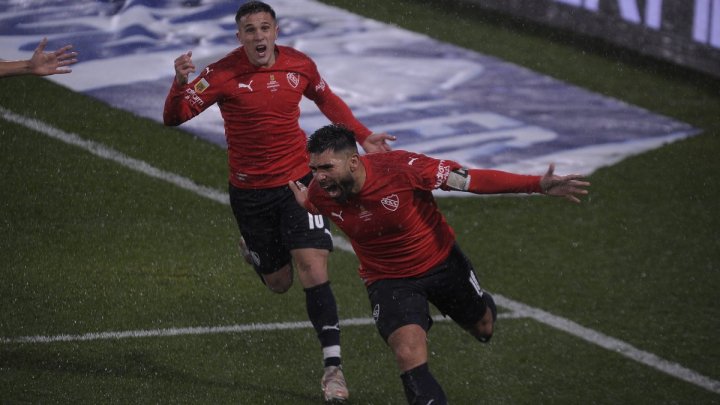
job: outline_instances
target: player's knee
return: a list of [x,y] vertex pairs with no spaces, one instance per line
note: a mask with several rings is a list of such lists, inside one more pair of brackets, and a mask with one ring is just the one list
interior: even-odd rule
[[487,322],[483,322],[481,319],[475,326],[473,332],[473,336],[479,341],[483,343],[488,343],[493,336],[494,328],[494,321]]
[[485,304],[485,311],[484,315],[474,326],[472,333],[478,341],[485,343],[489,342],[493,335],[494,329],[494,324],[497,318],[497,310],[493,297],[488,293],[484,293],[482,298]]
[[417,352],[416,348],[409,342],[403,342],[393,347],[394,354],[396,358],[397,364],[404,364],[409,363],[413,361]]
[[287,292],[290,288],[292,284],[292,282],[275,282],[271,283],[267,283],[267,286],[269,290],[275,293],[280,294]]
[[427,337],[426,332],[418,325],[412,324],[403,326],[395,330],[388,338],[388,343],[394,353],[397,363],[402,370],[408,370],[421,364],[427,361]]
[[280,294],[284,293],[288,291],[292,285],[293,281],[292,268],[290,265],[286,265],[279,270],[273,273],[262,275],[266,285],[270,291]]

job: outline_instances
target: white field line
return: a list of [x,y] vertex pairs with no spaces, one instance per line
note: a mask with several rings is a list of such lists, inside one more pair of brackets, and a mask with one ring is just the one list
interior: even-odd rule
[[702,375],[679,364],[661,358],[656,355],[639,349],[625,342],[588,328],[582,326],[572,321],[507,298],[499,294],[492,294],[498,305],[511,310],[519,317],[526,316],[546,325],[550,326],[621,355],[677,378],[696,385],[715,393],[720,394],[720,382]]
[[[638,349],[627,343],[582,326],[569,320],[507,298],[499,294],[493,294],[498,305],[512,311],[507,317],[528,317],[638,362],[674,377],[693,384],[720,395],[720,382],[700,374],[679,364],[661,358],[651,353]],[[96,142],[86,140],[75,134],[67,133],[38,120],[22,116],[0,107],[0,117],[64,142],[82,148],[99,157],[111,160],[131,169],[170,183],[222,204],[229,204],[228,194],[198,184],[187,178],[155,168],[147,163],[130,157]],[[292,322],[288,323],[254,324],[212,327],[200,327],[93,333],[81,335],[38,336],[8,338],[0,338],[0,343],[44,343],[64,341],[82,341],[102,339],[117,339],[133,337],[170,336],[216,333],[233,333],[262,330],[284,330],[310,327],[310,322]],[[373,323],[369,318],[356,318],[342,321],[341,325],[363,325]],[[338,248],[352,252],[349,242],[335,236]]]
[[[236,333],[241,333],[261,331],[275,331],[305,329],[313,329],[312,325],[308,320],[299,322],[255,323],[223,326],[174,328],[139,330],[102,332],[73,335],[63,335],[45,336],[41,335],[10,338],[0,338],[0,343],[5,344],[74,342],[80,341],[113,340],[132,338],[165,337],[193,335],[202,335]],[[375,325],[372,318],[350,318],[339,321],[342,327]],[[498,315],[500,319],[511,319],[525,316],[511,312],[503,312]],[[433,321],[440,322],[450,320],[442,315],[433,316]]]
[[71,145],[79,147],[99,157],[116,162],[121,165],[154,178],[162,180],[210,199],[225,204],[229,204],[229,198],[228,194],[200,185],[189,179],[154,167],[143,161],[128,156],[96,142],[84,139],[75,134],[65,132],[41,121],[16,114],[0,106],[0,116],[8,121],[16,123]]

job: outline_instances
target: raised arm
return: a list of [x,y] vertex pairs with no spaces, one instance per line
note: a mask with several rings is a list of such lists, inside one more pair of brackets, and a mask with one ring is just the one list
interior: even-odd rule
[[195,72],[196,68],[192,60],[192,51],[188,51],[188,52],[182,55],[175,59],[174,64],[176,75],[176,82],[180,85],[186,85],[189,81],[189,75]]
[[177,126],[199,114],[203,109],[195,107],[197,103],[195,102],[190,103],[186,102],[186,97],[197,98],[197,94],[191,89],[188,89],[189,75],[195,72],[196,68],[192,60],[192,50],[177,57],[174,61],[175,78],[166,97],[163,112],[163,121],[166,126]]
[[336,124],[340,124],[352,130],[355,135],[358,142],[367,153],[383,152],[392,150],[387,141],[394,141],[397,137],[384,133],[373,133],[359,122],[345,102],[338,96],[331,92],[328,92],[315,100],[315,101],[322,113],[332,122]]

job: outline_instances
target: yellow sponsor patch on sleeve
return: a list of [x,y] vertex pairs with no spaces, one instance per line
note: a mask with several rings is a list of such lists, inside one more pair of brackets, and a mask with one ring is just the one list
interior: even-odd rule
[[195,92],[199,94],[203,92],[208,88],[210,87],[210,84],[204,79],[206,78],[203,78],[197,82],[194,86],[194,88]]

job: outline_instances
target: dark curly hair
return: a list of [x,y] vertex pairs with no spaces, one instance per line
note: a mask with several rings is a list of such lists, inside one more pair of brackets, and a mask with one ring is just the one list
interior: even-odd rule
[[330,150],[335,152],[348,151],[357,153],[358,151],[354,133],[349,129],[341,125],[334,124],[325,126],[315,131],[309,138],[307,146],[308,153],[319,154],[327,150]]

